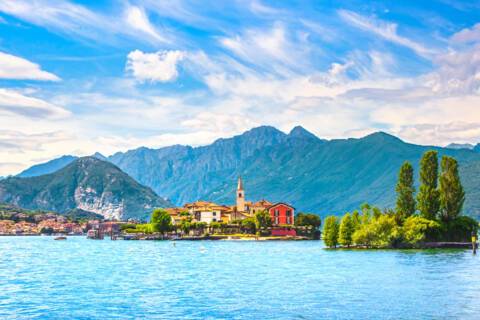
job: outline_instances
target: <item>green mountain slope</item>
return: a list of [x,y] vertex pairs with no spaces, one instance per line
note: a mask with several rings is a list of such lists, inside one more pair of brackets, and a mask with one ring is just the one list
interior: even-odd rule
[[66,213],[73,209],[79,209],[100,214],[107,218],[123,219],[132,218],[146,219],[153,207],[169,206],[170,203],[159,197],[149,188],[141,185],[118,168],[112,164],[92,157],[84,157],[76,160],[62,169],[51,174],[25,178],[13,177],[0,181],[0,202],[5,202],[29,209],[43,209]]
[[342,139],[326,141],[318,138],[301,127],[296,127],[288,135],[272,127],[265,126],[253,129],[233,138],[216,140],[212,145],[194,148],[187,146],[174,146],[157,149],[140,148],[108,157],[109,160],[138,181],[170,199],[178,205],[199,199],[210,200],[227,204],[234,203],[236,182],[239,174],[244,178],[248,200],[268,199],[272,201],[288,201],[300,210],[310,211],[322,214],[340,214],[358,207],[364,201],[383,207],[393,206],[395,201],[394,189],[399,168],[405,159],[411,161],[418,176],[418,162],[424,151],[431,149],[438,150],[440,156],[446,154],[456,157],[459,161],[467,196],[464,213],[480,217],[480,197],[474,195],[479,181],[480,167],[474,164],[480,161],[480,154],[471,150],[422,146],[406,143],[391,135],[380,132],[358,139]]

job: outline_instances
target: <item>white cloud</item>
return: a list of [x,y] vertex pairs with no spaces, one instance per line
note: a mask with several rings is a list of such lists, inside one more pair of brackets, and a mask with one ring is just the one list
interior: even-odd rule
[[37,80],[58,81],[61,79],[54,74],[41,70],[39,65],[22,58],[2,52],[0,52],[0,78],[5,79],[18,79]]
[[480,23],[476,23],[472,28],[466,28],[453,35],[451,39],[453,42],[462,43],[471,43],[480,42]]
[[398,25],[394,23],[390,23],[374,18],[368,18],[354,12],[346,10],[339,10],[338,12],[340,16],[347,22],[363,30],[370,32],[379,36],[386,40],[411,49],[419,55],[425,57],[431,57],[436,51],[426,47],[408,38],[400,36],[397,32]]
[[161,42],[168,42],[167,39],[160,35],[153,25],[152,25],[147,16],[144,10],[138,7],[134,6],[129,6],[126,10],[126,20],[130,26],[137,30],[141,31],[149,35],[155,39]]
[[172,81],[176,79],[178,75],[177,64],[186,57],[184,52],[175,50],[171,51],[160,51],[152,53],[145,53],[139,50],[136,50],[128,53],[126,69],[131,72],[134,77],[139,81],[166,82]]
[[0,114],[11,114],[40,119],[44,118],[47,119],[57,119],[64,118],[70,115],[70,112],[62,107],[58,106],[37,98],[24,95],[19,92],[9,89],[4,89],[0,88]]

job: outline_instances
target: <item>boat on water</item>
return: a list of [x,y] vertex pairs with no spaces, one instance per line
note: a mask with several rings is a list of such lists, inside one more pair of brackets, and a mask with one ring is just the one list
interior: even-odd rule
[[55,237],[54,240],[67,240],[67,237],[63,236],[57,236],[59,237]]

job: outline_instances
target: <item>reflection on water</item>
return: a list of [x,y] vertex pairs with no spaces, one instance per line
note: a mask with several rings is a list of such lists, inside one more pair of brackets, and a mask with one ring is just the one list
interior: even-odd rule
[[480,294],[480,258],[469,251],[449,250],[407,251],[379,250],[371,251],[351,250],[322,250],[322,242],[209,242],[172,242],[88,240],[80,237],[71,237],[66,241],[55,241],[49,237],[0,237],[0,319],[104,319],[179,318],[202,319],[208,318],[247,319],[316,319],[325,318],[348,319],[444,319],[459,318],[478,319],[480,312],[478,301]]

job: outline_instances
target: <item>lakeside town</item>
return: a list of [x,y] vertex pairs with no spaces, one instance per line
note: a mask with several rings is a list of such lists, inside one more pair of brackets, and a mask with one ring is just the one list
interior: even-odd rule
[[84,235],[92,239],[102,239],[106,236],[116,239],[136,240],[147,239],[238,239],[319,239],[321,221],[318,215],[299,213],[296,218],[295,207],[285,202],[279,202],[273,203],[264,199],[254,202],[246,200],[243,179],[239,177],[237,183],[235,205],[222,205],[212,202],[199,200],[180,207],[161,209],[157,211],[166,216],[163,229],[161,226],[161,235],[151,229],[151,224],[134,220],[122,221],[103,221],[98,214],[96,219],[89,219],[88,213],[75,216],[65,216],[52,212],[28,211],[11,206],[0,207],[0,235]]

